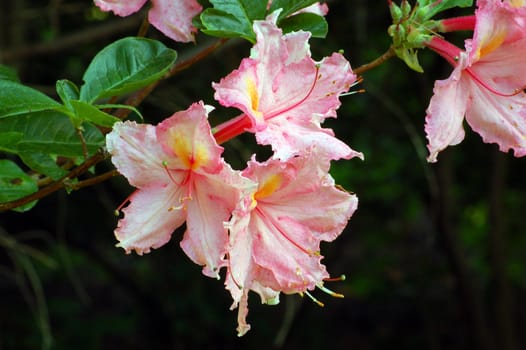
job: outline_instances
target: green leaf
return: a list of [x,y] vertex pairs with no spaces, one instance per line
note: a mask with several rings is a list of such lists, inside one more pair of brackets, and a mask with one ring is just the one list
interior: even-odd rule
[[77,86],[72,82],[66,79],[56,81],[56,89],[57,93],[62,101],[68,108],[72,108],[70,101],[73,100],[79,100],[79,90]]
[[58,166],[55,159],[51,155],[35,151],[20,151],[19,155],[23,162],[32,169],[41,174],[43,174],[55,180],[62,178],[62,177],[68,173],[62,168]]
[[19,82],[19,78],[17,73],[15,69],[11,67],[4,65],[0,64],[0,80],[7,80],[15,82]]
[[140,118],[140,120],[144,121],[144,117],[143,116],[137,108],[129,105],[121,104],[99,104],[94,106],[98,107],[96,108],[103,109],[113,108],[126,109],[130,110],[133,112]]
[[213,9],[206,9],[201,15],[201,20],[204,27],[201,31],[206,34],[213,36],[224,38],[235,38],[240,37],[254,43],[256,42],[255,33],[254,33],[250,24],[235,16],[224,12]]
[[100,110],[95,106],[85,102],[73,100],[71,100],[70,103],[75,113],[76,118],[81,121],[85,121],[90,122],[96,125],[111,128],[115,122],[121,121],[120,119],[111,115]]
[[16,149],[17,147],[18,142],[22,140],[24,136],[22,132],[8,131],[4,132],[0,132],[0,150],[7,150]]
[[174,63],[177,57],[176,51],[168,48],[161,42],[144,38],[137,38],[129,37],[117,41],[111,44],[98,53],[88,67],[83,76],[84,83],[80,91],[80,100],[85,102],[92,103],[101,98],[120,95],[134,91],[151,83],[161,78]]
[[423,20],[427,20],[433,17],[440,12],[456,7],[469,7],[473,5],[473,0],[443,0],[439,2],[435,1],[425,0],[418,0],[418,2],[421,7],[420,11],[424,12],[423,16]]
[[200,18],[202,28],[202,32],[213,36],[230,38],[235,37],[241,37],[255,44],[256,39],[252,27],[253,21],[264,19],[266,12],[266,2],[259,0],[211,0],[213,7],[205,10],[201,13]]
[[327,34],[328,30],[328,25],[324,17],[311,13],[301,13],[296,15],[283,19],[279,24],[283,31],[285,33],[302,30],[311,32],[313,37],[321,38],[325,38]]
[[283,9],[279,15],[278,24],[280,19],[287,17],[296,12],[300,10],[317,2],[317,0],[274,0],[270,8],[269,12],[271,13],[278,9]]
[[[7,117],[0,119],[0,135],[10,135],[11,139],[18,142],[7,145],[0,141],[0,149],[12,153],[18,154],[26,152],[36,152],[46,154],[57,155],[74,158],[77,157],[83,157],[83,146],[75,128],[69,119],[65,114],[54,111],[42,111]],[[104,137],[100,131],[95,127],[89,124],[83,124],[83,134],[89,154],[96,152],[104,143]]]
[[0,80],[0,118],[32,112],[55,109],[61,105],[41,92],[16,82],[8,80]]
[[[18,165],[11,161],[6,159],[0,159],[0,203],[3,203],[11,201],[24,197],[37,191],[38,187],[35,180],[26,174]],[[22,212],[30,209],[37,203],[35,201],[14,209],[16,211]]]

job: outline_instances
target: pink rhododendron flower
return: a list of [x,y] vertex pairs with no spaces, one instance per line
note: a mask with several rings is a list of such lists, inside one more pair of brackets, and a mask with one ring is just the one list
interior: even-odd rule
[[498,144],[501,151],[512,149],[517,157],[526,155],[526,94],[522,91],[526,84],[526,9],[523,1],[480,0],[475,14],[476,20],[473,39],[466,40],[466,52],[440,38],[433,38],[428,46],[439,53],[456,67],[449,78],[435,83],[434,93],[427,111],[426,126],[430,162],[436,161],[438,153],[448,146],[460,143],[464,137],[463,123],[464,117],[473,130],[480,134],[485,142]]
[[135,251],[139,254],[148,253],[151,248],[157,248],[165,244],[170,238],[172,232],[186,220],[187,226],[181,245],[186,254],[196,263],[204,266],[203,271],[205,275],[218,278],[218,269],[223,266],[228,240],[227,231],[224,226],[244,189],[249,189],[252,183],[230,168],[221,157],[222,147],[217,145],[211,133],[207,119],[208,107],[200,103],[195,103],[188,110],[179,112],[156,126],[127,121],[117,123],[107,137],[107,147],[112,156],[112,161],[116,167],[137,189],[130,198],[130,203],[124,210],[125,216],[120,220],[115,233],[119,245],[128,252]]
[[[320,124],[328,117],[336,117],[336,109],[340,106],[339,95],[349,89],[356,79],[349,64],[341,54],[337,53],[325,58],[320,62],[316,62],[311,58],[308,42],[311,33],[301,31],[282,35],[282,31],[275,24],[279,11],[269,16],[266,21],[256,21],[253,27],[257,37],[257,43],[252,49],[250,57],[243,59],[239,68],[212,86],[216,89],[215,98],[226,107],[234,106],[245,113],[227,127],[231,130],[236,122],[247,130],[255,132],[258,143],[272,146],[276,157],[285,160],[302,153],[304,149],[314,145],[324,154],[331,159],[350,158],[363,155],[350,149],[346,144],[336,138],[332,130],[321,128]],[[218,140],[227,139],[223,134],[226,130],[218,130],[215,134]]]
[[234,298],[233,308],[238,307],[238,334],[243,335],[250,328],[245,319],[248,309],[247,299],[249,290],[257,292],[264,303],[276,304],[279,292],[289,293],[303,293],[318,287],[323,288],[323,279],[330,277],[321,262],[320,241],[332,241],[341,233],[357,206],[357,197],[335,187],[334,181],[328,173],[329,161],[316,152],[306,151],[302,156],[294,157],[285,162],[275,159],[262,163],[252,160],[241,174],[259,184],[253,193],[238,205],[229,224],[230,238],[229,258],[226,285]]
[[[192,18],[202,11],[202,6],[195,0],[152,0],[152,7],[148,14],[148,19],[150,23],[168,37],[179,42],[190,42],[194,40],[194,34],[197,30],[192,24]],[[95,5],[104,11],[111,11],[120,16],[127,16],[140,10],[147,0],[94,0]]]

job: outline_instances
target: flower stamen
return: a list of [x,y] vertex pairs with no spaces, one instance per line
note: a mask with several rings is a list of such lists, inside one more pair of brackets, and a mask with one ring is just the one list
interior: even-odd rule
[[129,202],[130,202],[132,197],[138,190],[133,191],[128,197],[126,197],[122,203],[115,209],[114,214],[115,216],[119,216],[120,214],[121,209]]
[[344,295],[339,293],[337,293],[323,286],[323,282],[316,284],[316,287],[333,297],[340,298],[344,298]]
[[343,274],[337,277],[329,278],[327,278],[323,279],[324,282],[335,282],[344,281],[346,280],[346,276]]
[[324,304],[307,291],[303,292],[298,293],[303,297],[304,294],[308,296],[311,300],[321,307],[324,307]]
[[272,113],[268,114],[270,115],[265,116],[265,120],[269,120],[279,115],[287,112],[295,108],[300,105],[308,99],[312,93],[316,85],[317,81],[321,78],[321,74],[319,74],[320,65],[319,63],[315,65],[315,73],[314,80],[309,90],[305,96],[299,101],[295,103],[283,110]]
[[[366,91],[366,90],[362,88],[357,90],[345,92],[346,93],[342,93],[338,96],[347,96],[359,93],[365,93]],[[362,77],[358,77],[354,83],[349,87],[349,89],[352,88],[357,85],[362,83],[363,82],[363,78]]]
[[162,163],[162,165],[171,181],[176,185],[179,186],[181,186],[173,177],[171,173],[169,168],[168,167],[168,162],[163,160]]

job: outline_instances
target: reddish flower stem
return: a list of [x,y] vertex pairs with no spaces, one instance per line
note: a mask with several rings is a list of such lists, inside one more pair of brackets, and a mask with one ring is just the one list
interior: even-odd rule
[[217,143],[221,144],[243,133],[252,127],[252,120],[246,114],[242,114],[225,122],[213,128],[213,133]]
[[475,15],[470,15],[468,16],[464,16],[444,19],[440,21],[439,26],[439,32],[450,32],[468,30],[474,30],[476,22],[476,18]]
[[455,67],[457,63],[459,56],[462,51],[461,49],[447,41],[439,37],[434,36],[430,41],[426,43],[426,46],[434,51],[448,61],[451,65]]

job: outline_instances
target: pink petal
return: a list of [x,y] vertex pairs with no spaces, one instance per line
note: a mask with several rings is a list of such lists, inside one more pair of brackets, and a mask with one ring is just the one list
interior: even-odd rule
[[236,107],[242,111],[254,121],[262,117],[261,112],[258,111],[259,107],[259,99],[260,93],[258,92],[259,80],[257,74],[257,68],[258,62],[250,58],[246,58],[241,61],[239,69],[234,70],[227,76],[221,79],[219,83],[212,82],[212,85],[215,90],[214,98],[222,105],[226,107]]
[[463,86],[460,75],[460,68],[457,68],[447,80],[436,81],[433,91],[434,92],[427,110],[425,129],[428,138],[429,162],[436,162],[438,153],[450,145],[455,145],[461,142],[464,137],[464,131],[462,125],[465,113],[468,106],[468,100],[469,92],[466,85]]
[[299,11],[299,12],[310,13],[316,14],[320,16],[326,16],[329,10],[327,4],[323,3],[324,4],[316,3],[315,3]]
[[123,211],[125,215],[119,222],[115,235],[119,242],[117,246],[124,248],[127,253],[135,250],[137,254],[149,253],[151,248],[157,248],[168,242],[173,231],[184,222],[186,214],[183,209],[173,209],[180,205],[179,200],[182,196],[181,189],[171,186],[160,186],[154,185],[136,191],[130,198],[131,203]]
[[246,322],[246,318],[248,313],[248,289],[243,292],[241,299],[240,297],[240,299],[238,309],[238,320],[237,335],[240,337],[246,334],[250,329],[250,325]]
[[287,224],[270,215],[272,213],[264,212],[265,217],[259,216],[253,216],[250,227],[251,233],[255,235],[253,257],[255,264],[272,272],[272,279],[268,279],[262,280],[261,276],[258,277],[261,283],[273,289],[282,291],[286,293],[295,293],[302,292],[308,289],[313,289],[316,284],[329,276],[324,267],[320,262],[322,257],[314,251],[305,251],[306,247],[300,246],[300,242],[295,242],[286,229],[294,229],[297,234],[308,234],[308,230],[304,227],[300,225]]
[[191,169],[192,171],[214,173],[220,171],[222,166],[221,155],[223,148],[218,146],[211,132],[207,117],[211,107],[205,105],[201,102],[192,104],[187,110],[177,112],[169,118],[165,120],[157,126],[156,130],[157,138],[165,152],[171,156],[180,160],[172,166],[182,169]]
[[162,162],[170,158],[161,148],[155,134],[155,126],[144,124],[138,124],[134,122],[126,121],[115,124],[112,131],[106,137],[107,147],[108,151],[112,156],[112,161],[120,173],[124,175],[133,186],[138,187],[149,186],[153,184],[165,185],[169,183],[170,179]]
[[195,0],[152,0],[153,6],[149,13],[148,20],[149,18],[150,23],[168,37],[179,42],[190,42],[194,41],[194,33],[198,31],[192,24],[192,19],[202,11],[202,6]]
[[111,11],[116,15],[124,17],[136,12],[140,10],[142,6],[146,3],[147,0],[94,0],[95,5],[99,7],[103,11]]
[[500,96],[495,94],[480,86],[476,85],[471,89],[473,98],[476,101],[468,111],[466,115],[466,119],[469,124],[483,139],[487,143],[497,143],[501,151],[506,152],[513,148],[515,157],[520,157],[526,155],[526,94],[522,93],[514,96]]
[[243,193],[254,187],[252,182],[241,177],[239,173],[232,170],[229,166],[225,166],[220,174],[214,175],[195,175],[192,187],[191,198],[188,202],[187,211],[187,230],[182,241],[181,246],[187,255],[196,263],[203,266],[203,274],[210,277],[219,278],[218,270],[225,265],[224,257],[227,251],[228,235],[225,224],[229,219],[236,204]]

